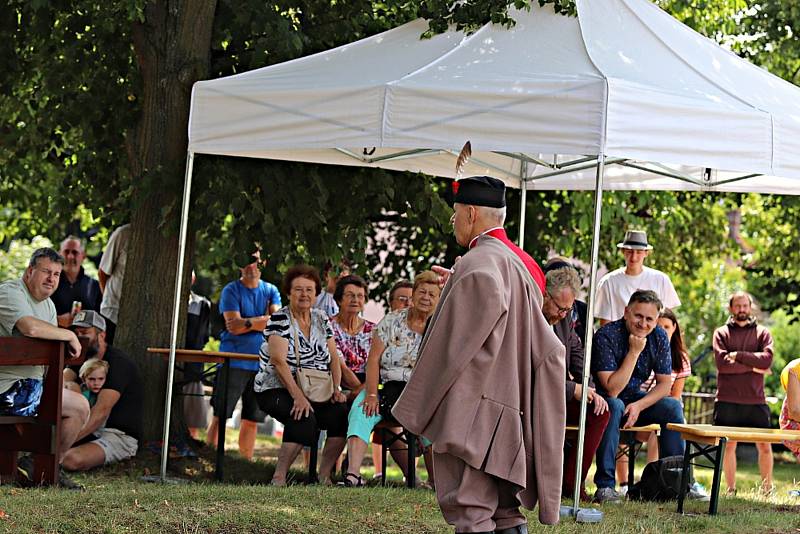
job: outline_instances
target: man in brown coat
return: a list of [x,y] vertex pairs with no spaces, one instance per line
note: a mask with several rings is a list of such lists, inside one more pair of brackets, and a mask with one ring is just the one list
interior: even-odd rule
[[471,177],[455,182],[455,213],[452,220],[457,241],[470,249],[452,270],[423,342],[414,372],[392,412],[404,427],[433,441],[437,499],[445,519],[460,532],[527,533],[526,519],[518,507],[533,508],[539,502],[539,521],[551,525],[559,520],[565,416],[565,350],[541,313],[542,293],[534,278],[542,273],[531,257],[509,242],[502,227],[505,215],[504,184],[490,177]]

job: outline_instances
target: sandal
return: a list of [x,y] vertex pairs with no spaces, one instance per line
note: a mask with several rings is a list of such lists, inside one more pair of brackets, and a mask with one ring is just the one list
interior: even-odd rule
[[343,482],[345,487],[364,487],[366,484],[363,478],[359,475],[351,473],[345,473],[343,478]]

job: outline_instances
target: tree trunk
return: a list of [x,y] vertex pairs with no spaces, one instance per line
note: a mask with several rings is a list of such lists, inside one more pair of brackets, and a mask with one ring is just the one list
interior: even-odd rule
[[[139,122],[126,141],[133,185],[132,229],[115,344],[135,359],[142,373],[145,386],[144,441],[161,439],[166,387],[167,367],[163,358],[145,353],[148,346],[169,347],[173,306],[185,159],[188,141],[187,130],[192,84],[208,75],[212,27],[216,5],[216,0],[159,0],[146,5],[145,22],[134,24],[133,42],[142,78],[142,109]],[[178,345],[184,344],[185,306],[188,295],[190,269],[186,268],[183,287],[185,294]],[[187,266],[191,264],[194,238],[190,231],[187,240]]]

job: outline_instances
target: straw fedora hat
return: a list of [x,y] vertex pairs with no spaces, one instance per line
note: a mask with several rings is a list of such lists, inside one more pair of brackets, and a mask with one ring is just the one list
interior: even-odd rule
[[625,233],[623,241],[616,246],[621,249],[646,250],[652,250],[653,248],[648,242],[646,232],[641,230],[630,230]]

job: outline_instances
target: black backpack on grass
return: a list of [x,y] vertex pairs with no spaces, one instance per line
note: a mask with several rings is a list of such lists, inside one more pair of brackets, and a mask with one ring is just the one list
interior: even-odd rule
[[[640,481],[632,485],[627,494],[628,498],[632,500],[651,501],[663,501],[678,500],[683,470],[683,455],[676,455],[663,458],[647,464],[643,471]],[[688,494],[690,477],[687,477],[687,485],[684,494]]]

